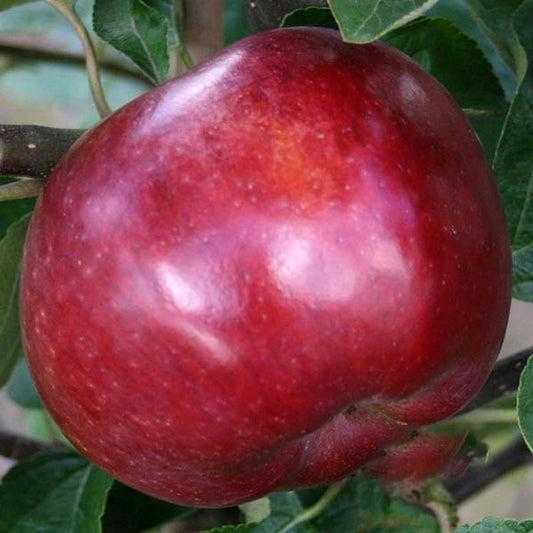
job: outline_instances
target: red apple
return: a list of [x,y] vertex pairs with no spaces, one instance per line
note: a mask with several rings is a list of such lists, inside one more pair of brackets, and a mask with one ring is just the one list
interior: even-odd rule
[[366,465],[385,479],[427,476],[446,466],[459,442],[415,429],[442,420],[465,405],[486,379],[500,346],[507,321],[510,297],[510,255],[504,215],[494,179],[475,134],[455,102],[432,77],[400,52],[378,42],[361,46],[343,43],[337,31],[299,28],[264,33],[241,41],[185,75],[141,96],[82,137],[56,167],[36,208],[24,252],[22,290],[23,343],[41,397],[66,436],[84,454],[121,481],[163,499],[194,506],[224,506],[256,498],[272,490],[319,485],[340,479]]

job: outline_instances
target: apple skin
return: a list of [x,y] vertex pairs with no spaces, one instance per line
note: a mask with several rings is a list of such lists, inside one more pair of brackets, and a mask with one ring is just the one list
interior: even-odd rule
[[485,381],[501,345],[510,305],[510,252],[504,214],[495,181],[473,129],[452,99],[432,77],[400,52],[380,43],[357,45],[343,43],[337,31],[293,27],[257,35],[241,41],[185,75],[139,97],[83,136],[56,166],[37,205],[26,242],[21,287],[23,341],[30,368],[45,405],[68,438],[84,454],[122,482],[163,499],[191,506],[226,506],[252,499],[274,490],[319,485],[338,480],[364,466],[385,480],[422,478],[447,468],[462,439],[433,434],[418,428],[444,419],[466,404]]

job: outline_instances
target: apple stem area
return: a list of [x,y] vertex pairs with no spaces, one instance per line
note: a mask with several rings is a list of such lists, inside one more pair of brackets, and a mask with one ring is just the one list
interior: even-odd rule
[[325,509],[339,493],[343,487],[343,482],[338,482],[329,486],[316,503],[315,503],[310,507],[304,510],[292,520],[285,525],[280,531],[279,533],[286,533],[292,530],[297,525],[310,520],[322,513]]

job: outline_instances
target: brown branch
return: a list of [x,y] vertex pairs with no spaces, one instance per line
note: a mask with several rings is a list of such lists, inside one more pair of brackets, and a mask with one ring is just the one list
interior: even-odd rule
[[51,128],[32,125],[0,125],[0,175],[9,176],[41,178],[46,178],[54,166],[84,130]]
[[533,462],[533,455],[523,440],[520,438],[494,457],[486,466],[476,468],[470,467],[460,479],[447,483],[446,487],[456,502],[460,503],[487,487],[493,482],[497,480],[504,475],[519,467]]
[[213,56],[218,51],[223,47],[224,41],[224,0],[205,0],[201,3],[196,0],[184,0],[185,23],[184,32],[184,40],[187,48],[195,63],[198,63]]
[[50,444],[20,435],[0,430],[0,456],[17,461],[21,461],[27,459],[40,452],[53,450],[60,448],[64,448],[64,445],[58,444]]

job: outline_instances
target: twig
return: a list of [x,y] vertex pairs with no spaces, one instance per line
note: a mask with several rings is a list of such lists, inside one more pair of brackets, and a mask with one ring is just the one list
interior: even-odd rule
[[440,423],[440,427],[459,427],[467,428],[477,425],[483,425],[496,424],[500,426],[505,424],[517,426],[517,416],[516,409],[512,408],[503,409],[491,408],[480,409],[461,413]]
[[286,533],[292,530],[297,525],[310,520],[314,518],[324,511],[324,510],[333,500],[339,493],[341,490],[343,485],[342,481],[329,486],[317,502],[310,507],[305,509],[282,528],[279,533]]
[[462,110],[467,116],[472,117],[486,117],[501,118],[505,118],[506,112],[502,110],[492,110],[482,109],[466,108],[462,108]]
[[59,448],[63,448],[64,445],[57,444],[53,445],[23,436],[4,431],[0,431],[0,455],[13,460],[20,461],[27,459],[40,452],[53,450]]
[[100,79],[98,63],[96,58],[96,54],[89,34],[82,21],[77,14],[74,7],[67,4],[59,0],[44,0],[50,5],[59,11],[67,20],[75,30],[82,44],[86,60],[86,65],[91,93],[100,117],[103,118],[111,114],[111,110],[105,98]]
[[425,503],[425,507],[430,510],[434,515],[436,519],[439,526],[440,533],[451,533],[452,527],[450,520],[450,516],[449,511],[446,505],[440,502],[434,501],[429,502]]
[[51,128],[32,125],[0,125],[0,175],[9,176],[22,176],[42,179],[47,177],[51,170],[63,155],[83,132],[85,130]]
[[44,180],[38,179],[31,178],[27,179],[22,179],[15,182],[0,186],[0,201],[12,200],[25,198],[38,196],[41,192],[44,185]]
[[528,463],[533,462],[533,455],[523,440],[519,438],[503,451],[496,455],[486,466],[479,468],[474,468],[470,467],[460,479],[446,483],[446,487],[456,502],[460,503],[464,501],[504,475],[516,468]]
[[[0,55],[5,55],[17,59],[32,61],[45,61],[55,63],[68,64],[83,67],[85,64],[85,56],[76,53],[60,51],[57,48],[57,44],[51,43],[47,44],[38,42],[35,40],[27,40],[16,38],[21,36],[0,36]],[[101,58],[99,62],[100,67],[118,75],[126,76],[135,80],[141,81],[149,87],[146,77],[137,69],[131,68],[127,65],[115,60],[107,58]]]

